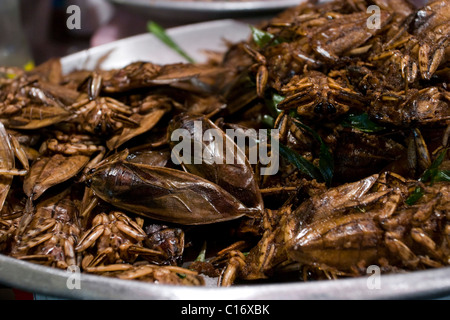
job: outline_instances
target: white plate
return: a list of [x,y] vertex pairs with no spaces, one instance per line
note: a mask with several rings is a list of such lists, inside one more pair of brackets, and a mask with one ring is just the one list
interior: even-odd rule
[[[123,67],[130,63],[141,60],[148,61],[159,64],[165,64],[181,62],[186,62],[185,59],[164,44],[152,34],[148,33],[123,39],[86,50],[64,57],[61,61],[64,73],[79,69],[87,69],[91,70],[98,66],[102,69],[106,70]],[[178,45],[182,48],[197,62],[204,62],[207,58],[204,50],[220,51],[222,52],[226,50],[226,41],[233,43],[247,39],[250,35],[250,29],[247,24],[238,22],[233,20],[218,20],[216,21],[198,23],[175,28],[168,29],[167,32]],[[102,61],[99,65],[98,61]]]
[[[373,288],[370,284],[370,278],[364,277],[331,281],[298,282],[274,284],[240,285],[228,288],[217,288],[214,281],[208,281],[208,287],[182,287],[108,278],[89,274],[80,274],[79,289],[67,285],[74,279],[74,274],[63,270],[38,265],[8,257],[0,254],[0,283],[12,287],[39,294],[61,298],[84,299],[137,299],[230,300],[265,299],[269,300],[308,299],[395,299],[444,297],[450,294],[450,267],[424,271],[419,271],[403,274],[381,275],[378,287]],[[138,60],[145,60],[157,63],[172,63],[185,61],[151,34],[144,34],[87,50],[62,58],[63,69],[65,73],[78,69],[96,67],[98,59],[109,53],[100,66],[106,69],[119,68]],[[248,25],[229,20],[197,24],[172,29],[167,32],[190,54],[199,61],[206,58],[202,53],[202,49],[222,50],[226,48],[222,38],[235,42],[246,39],[249,35]],[[198,38],[197,42],[192,40]]]
[[304,2],[304,0],[269,0],[247,1],[182,1],[160,0],[108,0],[112,3],[134,12],[145,17],[167,21],[173,20],[184,22],[204,21],[206,20],[230,18],[249,18],[260,16],[265,16],[279,12],[287,8],[292,7]]

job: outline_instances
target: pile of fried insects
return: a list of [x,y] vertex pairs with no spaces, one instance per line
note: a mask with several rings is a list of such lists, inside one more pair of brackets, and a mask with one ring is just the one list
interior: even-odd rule
[[[0,72],[0,253],[22,260],[62,269],[75,265],[84,273],[167,284],[204,285],[206,277],[217,278],[219,287],[245,283],[332,279],[365,275],[368,266],[377,265],[384,274],[443,267],[450,263],[450,165],[449,154],[450,116],[450,0],[435,0],[418,9],[404,0],[341,0],[319,4],[307,1],[258,26],[252,26],[249,40],[229,45],[226,53],[210,53],[207,63],[183,63],[160,65],[142,60],[114,70],[78,70],[63,75],[60,61],[55,58],[29,71],[3,67]],[[202,131],[216,129],[234,150],[238,142],[226,135],[227,129],[240,130],[257,146],[265,143],[270,153],[279,157],[279,169],[275,174],[261,175],[262,165],[248,162],[250,148],[233,153],[237,163],[197,162],[177,163],[174,159],[172,135],[179,128],[204,154],[224,147],[218,139],[198,140],[198,123]],[[278,132],[277,148],[254,135],[260,128]],[[380,11],[367,11],[374,4]]]

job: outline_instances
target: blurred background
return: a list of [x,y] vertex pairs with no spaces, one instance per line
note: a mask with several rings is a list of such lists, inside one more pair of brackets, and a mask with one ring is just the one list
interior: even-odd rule
[[[0,0],[0,65],[14,65],[28,68],[41,63],[53,57],[61,57],[91,47],[134,35],[147,32],[146,25],[149,19],[148,12],[144,13],[143,7],[134,10],[126,10],[129,0]],[[151,18],[166,28],[185,24],[196,21],[187,19],[188,13],[181,11],[175,14],[169,11],[162,15],[156,11]],[[80,8],[81,29],[71,29],[67,28],[67,21],[71,14],[67,13],[67,8],[73,4]],[[256,23],[277,13],[276,10],[264,16],[255,11],[244,13],[248,16],[238,18],[249,23]],[[297,4],[306,0],[280,0],[280,3]],[[427,0],[409,0],[417,5],[424,4]],[[202,20],[209,20],[220,17],[207,16]],[[220,18],[228,18],[224,12]],[[279,12],[285,8],[280,4]],[[149,6],[150,1],[145,6]]]
[[[36,65],[52,57],[59,57],[91,47],[129,36],[146,32],[146,19],[124,10],[119,10],[107,0],[1,0],[0,3],[9,2],[15,3],[18,8],[20,16],[20,22],[29,47],[30,54]],[[66,11],[70,5],[77,5],[80,9],[82,28],[70,30],[65,23],[70,15]]]
[[[17,65],[31,68],[33,64],[37,65],[53,57],[61,57],[84,49],[113,41],[119,39],[147,32],[146,24],[149,19],[149,13],[153,15],[152,19],[164,27],[168,28],[202,20],[208,20],[230,17],[224,11],[219,18],[216,11],[216,16],[190,17],[188,12],[179,9],[174,13],[170,11],[164,12],[143,1],[133,10],[128,10],[132,3],[127,0],[0,0],[0,65]],[[71,14],[67,12],[67,8],[72,5],[80,7],[81,29],[71,29],[67,28],[67,21]],[[265,16],[247,10],[244,20],[250,23],[273,16],[276,10],[268,15],[264,12]],[[279,3],[299,3],[304,0],[284,0]],[[280,5],[279,11],[287,7]]]

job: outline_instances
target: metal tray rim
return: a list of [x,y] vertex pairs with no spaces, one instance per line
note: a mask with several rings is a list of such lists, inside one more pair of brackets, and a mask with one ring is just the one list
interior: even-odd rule
[[[309,282],[299,282],[276,284],[262,284],[238,285],[230,287],[185,287],[172,285],[148,283],[132,280],[124,280],[83,273],[79,275],[79,289],[69,289],[67,283],[73,278],[73,273],[66,271],[19,260],[8,256],[0,255],[0,282],[17,288],[64,299],[141,300],[313,300],[337,300],[408,299],[437,298],[444,297],[450,293],[450,267],[430,270],[424,270],[398,274],[385,274],[380,276],[380,289],[371,289],[368,285],[368,277],[349,278],[336,280],[325,280]],[[29,278],[34,281],[28,282]]]

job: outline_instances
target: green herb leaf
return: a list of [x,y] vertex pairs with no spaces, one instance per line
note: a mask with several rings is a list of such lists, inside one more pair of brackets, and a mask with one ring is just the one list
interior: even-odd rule
[[206,250],[207,244],[205,240],[202,246],[201,250],[199,254],[195,260],[196,261],[201,262],[205,262],[206,260]]
[[165,44],[178,53],[183,57],[189,62],[191,63],[195,63],[194,59],[193,59],[182,49],[178,46],[166,32],[164,28],[155,22],[151,21],[149,21],[147,25],[148,31],[152,33]]
[[319,161],[319,169],[327,185],[330,186],[334,175],[334,160],[332,155],[327,145],[323,143],[322,142],[320,146]]
[[438,168],[442,163],[445,158],[448,148],[444,148],[438,156],[433,162],[430,166],[422,175],[419,179],[419,181],[425,182],[430,181],[432,185],[440,171]]
[[450,182],[450,170],[439,170],[435,178],[435,181],[443,181]]
[[314,164],[303,157],[283,144],[279,142],[279,151],[281,156],[297,167],[300,171],[304,173],[313,179],[315,179],[318,181],[324,181],[320,171],[318,169]]
[[267,98],[265,102],[266,102],[266,105],[272,117],[276,117],[282,112],[279,108],[278,110],[278,104],[285,99],[285,96],[283,96],[277,93],[273,93],[271,98]]
[[[448,148],[445,148],[438,156],[433,162],[430,166],[422,175],[418,180],[422,182],[426,182],[430,181],[432,185],[435,181],[450,181],[450,170],[439,170],[438,168],[442,163],[445,158]],[[408,205],[412,205],[416,203],[424,194],[424,190],[420,187],[416,187],[414,191],[405,201]]]
[[409,196],[406,200],[406,204],[410,205],[414,205],[424,194],[424,192],[422,188],[420,187],[416,187],[414,191]]
[[357,129],[363,132],[370,133],[377,132],[387,129],[384,127],[380,126],[371,120],[368,114],[366,113],[362,113],[364,114],[356,115],[352,114],[348,115],[346,119],[341,123],[343,127],[348,127]]
[[276,40],[274,35],[268,32],[259,29],[254,27],[255,26],[250,26],[252,33],[252,37],[255,43],[261,48],[271,42],[274,44],[278,44],[280,42]]
[[274,126],[275,120],[272,116],[268,115],[264,114],[266,115],[263,115],[262,119],[262,123],[270,128],[273,128]]
[[317,132],[311,128],[298,121],[294,120],[295,124],[299,127],[309,132],[320,145],[319,158],[319,170],[322,175],[325,182],[330,186],[332,179],[334,175],[334,160],[331,152],[329,148],[323,141],[323,140]]

